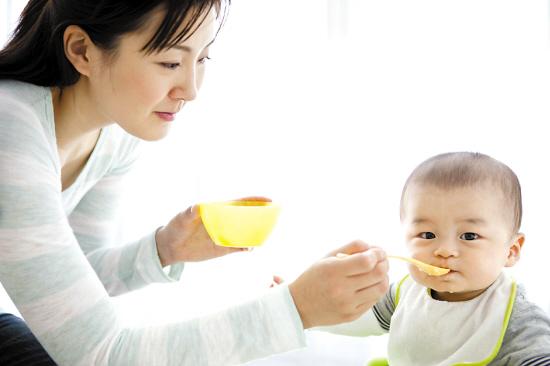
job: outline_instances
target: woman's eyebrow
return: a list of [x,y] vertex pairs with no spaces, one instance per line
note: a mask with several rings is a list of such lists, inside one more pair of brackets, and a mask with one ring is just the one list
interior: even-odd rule
[[175,45],[171,48],[173,48],[187,52],[192,52],[192,49],[190,47],[181,45]]
[[[192,52],[192,48],[188,46],[180,44],[177,44],[171,47],[172,48],[173,48],[187,52]],[[213,39],[202,49],[206,49],[209,47],[214,43],[215,39]]]

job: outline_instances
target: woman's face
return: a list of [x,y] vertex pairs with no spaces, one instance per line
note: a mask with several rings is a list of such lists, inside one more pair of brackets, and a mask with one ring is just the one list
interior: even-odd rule
[[147,55],[142,50],[143,46],[152,38],[164,16],[163,12],[156,12],[146,27],[139,31],[122,36],[114,56],[110,59],[105,56],[103,62],[93,65],[89,78],[91,96],[101,118],[107,121],[114,121],[130,134],[145,140],[158,140],[166,135],[177,113],[181,110],[185,103],[194,99],[202,83],[206,61],[209,53],[209,47],[215,36],[215,15],[213,10],[189,38],[175,47]]

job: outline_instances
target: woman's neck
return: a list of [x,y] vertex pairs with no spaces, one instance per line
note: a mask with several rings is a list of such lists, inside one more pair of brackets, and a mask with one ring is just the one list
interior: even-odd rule
[[94,103],[92,98],[86,85],[86,81],[82,79],[75,84],[61,89],[55,87],[51,89],[55,124],[56,140],[61,162],[72,160],[78,156],[89,154],[95,145],[101,129],[111,123],[101,118],[98,112],[98,106]]
[[57,88],[51,88],[54,115],[56,139],[62,174],[62,185],[64,189],[72,184],[86,163],[98,140],[102,128],[111,123],[102,118],[98,112],[98,108],[89,92],[85,80],[81,79],[74,85],[61,89]]

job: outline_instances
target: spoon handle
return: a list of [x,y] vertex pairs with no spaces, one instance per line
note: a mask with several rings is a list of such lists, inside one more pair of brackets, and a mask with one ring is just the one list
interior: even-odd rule
[[[420,270],[432,276],[440,276],[445,274],[449,272],[450,270],[446,268],[442,268],[431,265],[420,261],[413,258],[400,256],[391,255],[387,255],[387,258],[396,259],[404,261],[412,264],[416,266]],[[340,258],[347,257],[349,254],[341,253],[337,253],[335,257]]]
[[431,265],[415,259],[414,258],[398,256],[388,255],[388,258],[398,259],[403,261],[408,262],[416,266],[421,271],[426,273],[431,276],[440,276],[445,274],[449,272],[450,270],[446,268],[443,268]]

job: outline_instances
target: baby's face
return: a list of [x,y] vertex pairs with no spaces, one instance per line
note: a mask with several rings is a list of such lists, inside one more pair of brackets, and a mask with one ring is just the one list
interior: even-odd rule
[[519,256],[519,251],[523,242],[523,236],[511,235],[509,213],[499,190],[489,185],[483,185],[479,187],[468,187],[446,190],[429,185],[425,186],[414,184],[409,186],[403,203],[402,214],[407,246],[414,258],[433,265],[451,269],[448,274],[439,277],[429,276],[411,265],[410,272],[415,281],[433,290],[432,295],[440,300],[453,301],[463,301],[476,297],[495,281],[503,267],[513,265]]

